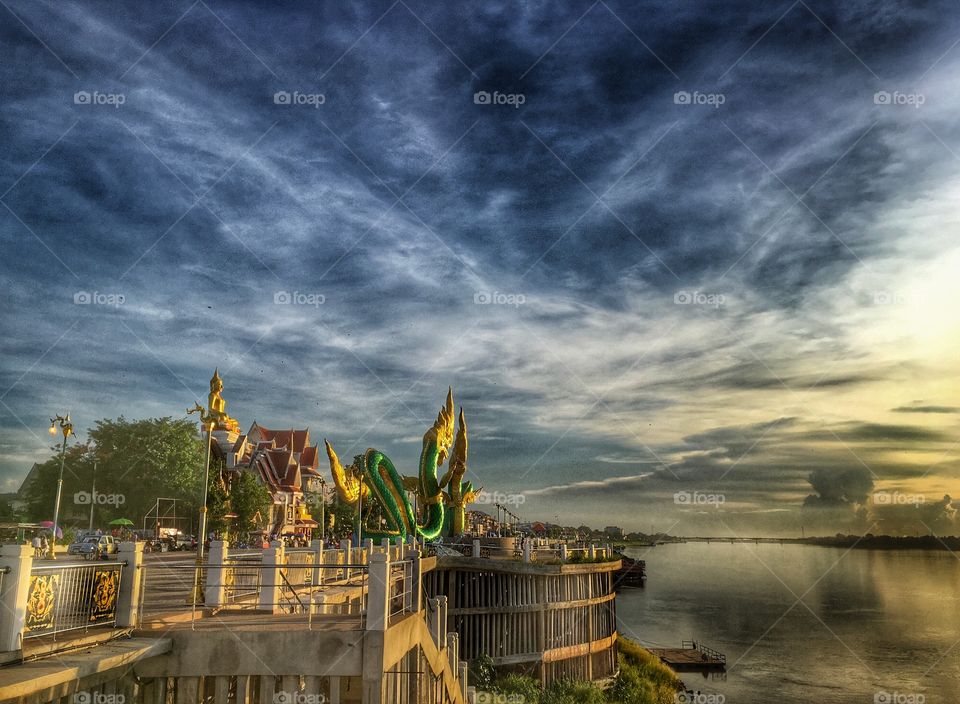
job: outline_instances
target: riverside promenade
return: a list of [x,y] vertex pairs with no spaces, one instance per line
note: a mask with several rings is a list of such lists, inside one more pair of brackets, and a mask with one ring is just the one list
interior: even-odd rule
[[[558,565],[559,554],[527,545],[510,555],[479,557],[479,543],[470,555],[453,558],[425,556],[420,545],[382,544],[322,549],[317,540],[310,548],[288,549],[277,543],[265,550],[234,550],[225,542],[213,542],[204,565],[197,567],[190,553],[143,556],[140,544],[124,543],[113,561],[35,561],[27,546],[2,546],[0,552],[0,702],[83,704],[198,704],[289,704],[297,702],[344,704],[462,704],[476,701],[476,691],[468,684],[466,659],[445,594],[437,593],[440,577],[457,573],[458,584],[476,583],[468,574],[488,575],[506,570],[529,582],[529,600],[502,609],[494,604],[470,607],[461,597],[456,616],[475,646],[477,633],[462,622],[472,609],[503,610],[499,625],[514,631],[509,621],[531,612],[546,630],[554,609],[535,605],[549,596],[545,586],[565,571],[598,573],[597,565]],[[521,663],[549,651],[539,635],[503,663]],[[596,646],[571,643],[551,650],[597,663]],[[604,604],[613,600],[602,596],[567,604],[578,609],[591,600]],[[602,639],[611,654],[616,633],[605,635]],[[199,602],[190,598],[197,580],[201,585]],[[543,588],[533,586],[541,576]]]

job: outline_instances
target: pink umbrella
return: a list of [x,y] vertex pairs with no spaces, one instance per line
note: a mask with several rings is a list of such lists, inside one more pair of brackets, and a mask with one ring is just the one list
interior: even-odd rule
[[[41,521],[38,525],[44,528],[53,528],[53,521]],[[56,536],[59,540],[63,537],[62,528],[57,526]]]

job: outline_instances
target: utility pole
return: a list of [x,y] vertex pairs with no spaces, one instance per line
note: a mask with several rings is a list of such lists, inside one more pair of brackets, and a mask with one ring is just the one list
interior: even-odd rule
[[96,501],[95,479],[97,466],[97,461],[95,458],[93,466],[93,471],[91,491],[91,500],[89,524],[88,531],[93,532],[94,516],[94,512]]
[[57,431],[56,427],[58,423],[63,437],[61,449],[61,461],[55,501],[52,532],[50,547],[50,554],[49,559],[55,560],[55,547],[58,529],[59,529],[59,512],[61,499],[66,446],[69,436],[73,434],[73,427],[68,413],[67,416],[63,417],[59,415],[52,419],[49,431],[51,435],[56,435]]

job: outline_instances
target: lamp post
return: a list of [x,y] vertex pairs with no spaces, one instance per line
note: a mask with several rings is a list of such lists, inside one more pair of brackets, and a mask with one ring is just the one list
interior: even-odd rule
[[58,423],[63,437],[60,455],[61,460],[55,502],[50,554],[49,559],[55,560],[55,547],[58,527],[59,513],[62,491],[63,476],[65,461],[65,454],[68,437],[73,434],[73,426],[70,420],[69,414],[65,417],[58,415],[52,420],[49,430],[50,434],[54,436],[57,434],[57,427]]
[[187,410],[187,414],[199,413],[202,426],[207,431],[205,460],[203,478],[202,501],[199,514],[198,538],[194,586],[189,603],[195,604],[201,602],[203,598],[200,576],[204,558],[207,518],[207,506],[212,437],[212,432],[215,422],[213,417],[205,413],[205,409],[197,403],[193,408]]
[[91,495],[91,504],[88,531],[92,534],[94,522],[94,510],[96,503],[96,499],[95,478],[97,466],[97,461],[95,458],[93,465]]
[[364,478],[362,472],[358,470],[357,475],[359,480],[358,489],[358,511],[357,534],[357,548],[362,547],[362,525],[363,515],[362,511],[363,505],[363,486]]
[[321,511],[321,518],[320,522],[321,532],[321,546],[324,547],[325,543],[325,481],[322,475],[319,479],[320,487]]

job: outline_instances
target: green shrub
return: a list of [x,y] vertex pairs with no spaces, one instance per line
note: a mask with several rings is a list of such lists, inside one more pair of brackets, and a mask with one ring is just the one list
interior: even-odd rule
[[508,696],[513,695],[517,696],[516,700],[525,704],[540,704],[542,693],[542,689],[539,681],[531,677],[517,674],[508,674],[496,680],[492,688],[494,692]]
[[592,683],[568,680],[561,680],[554,683],[545,691],[540,700],[540,704],[607,704],[608,701],[602,690]]

